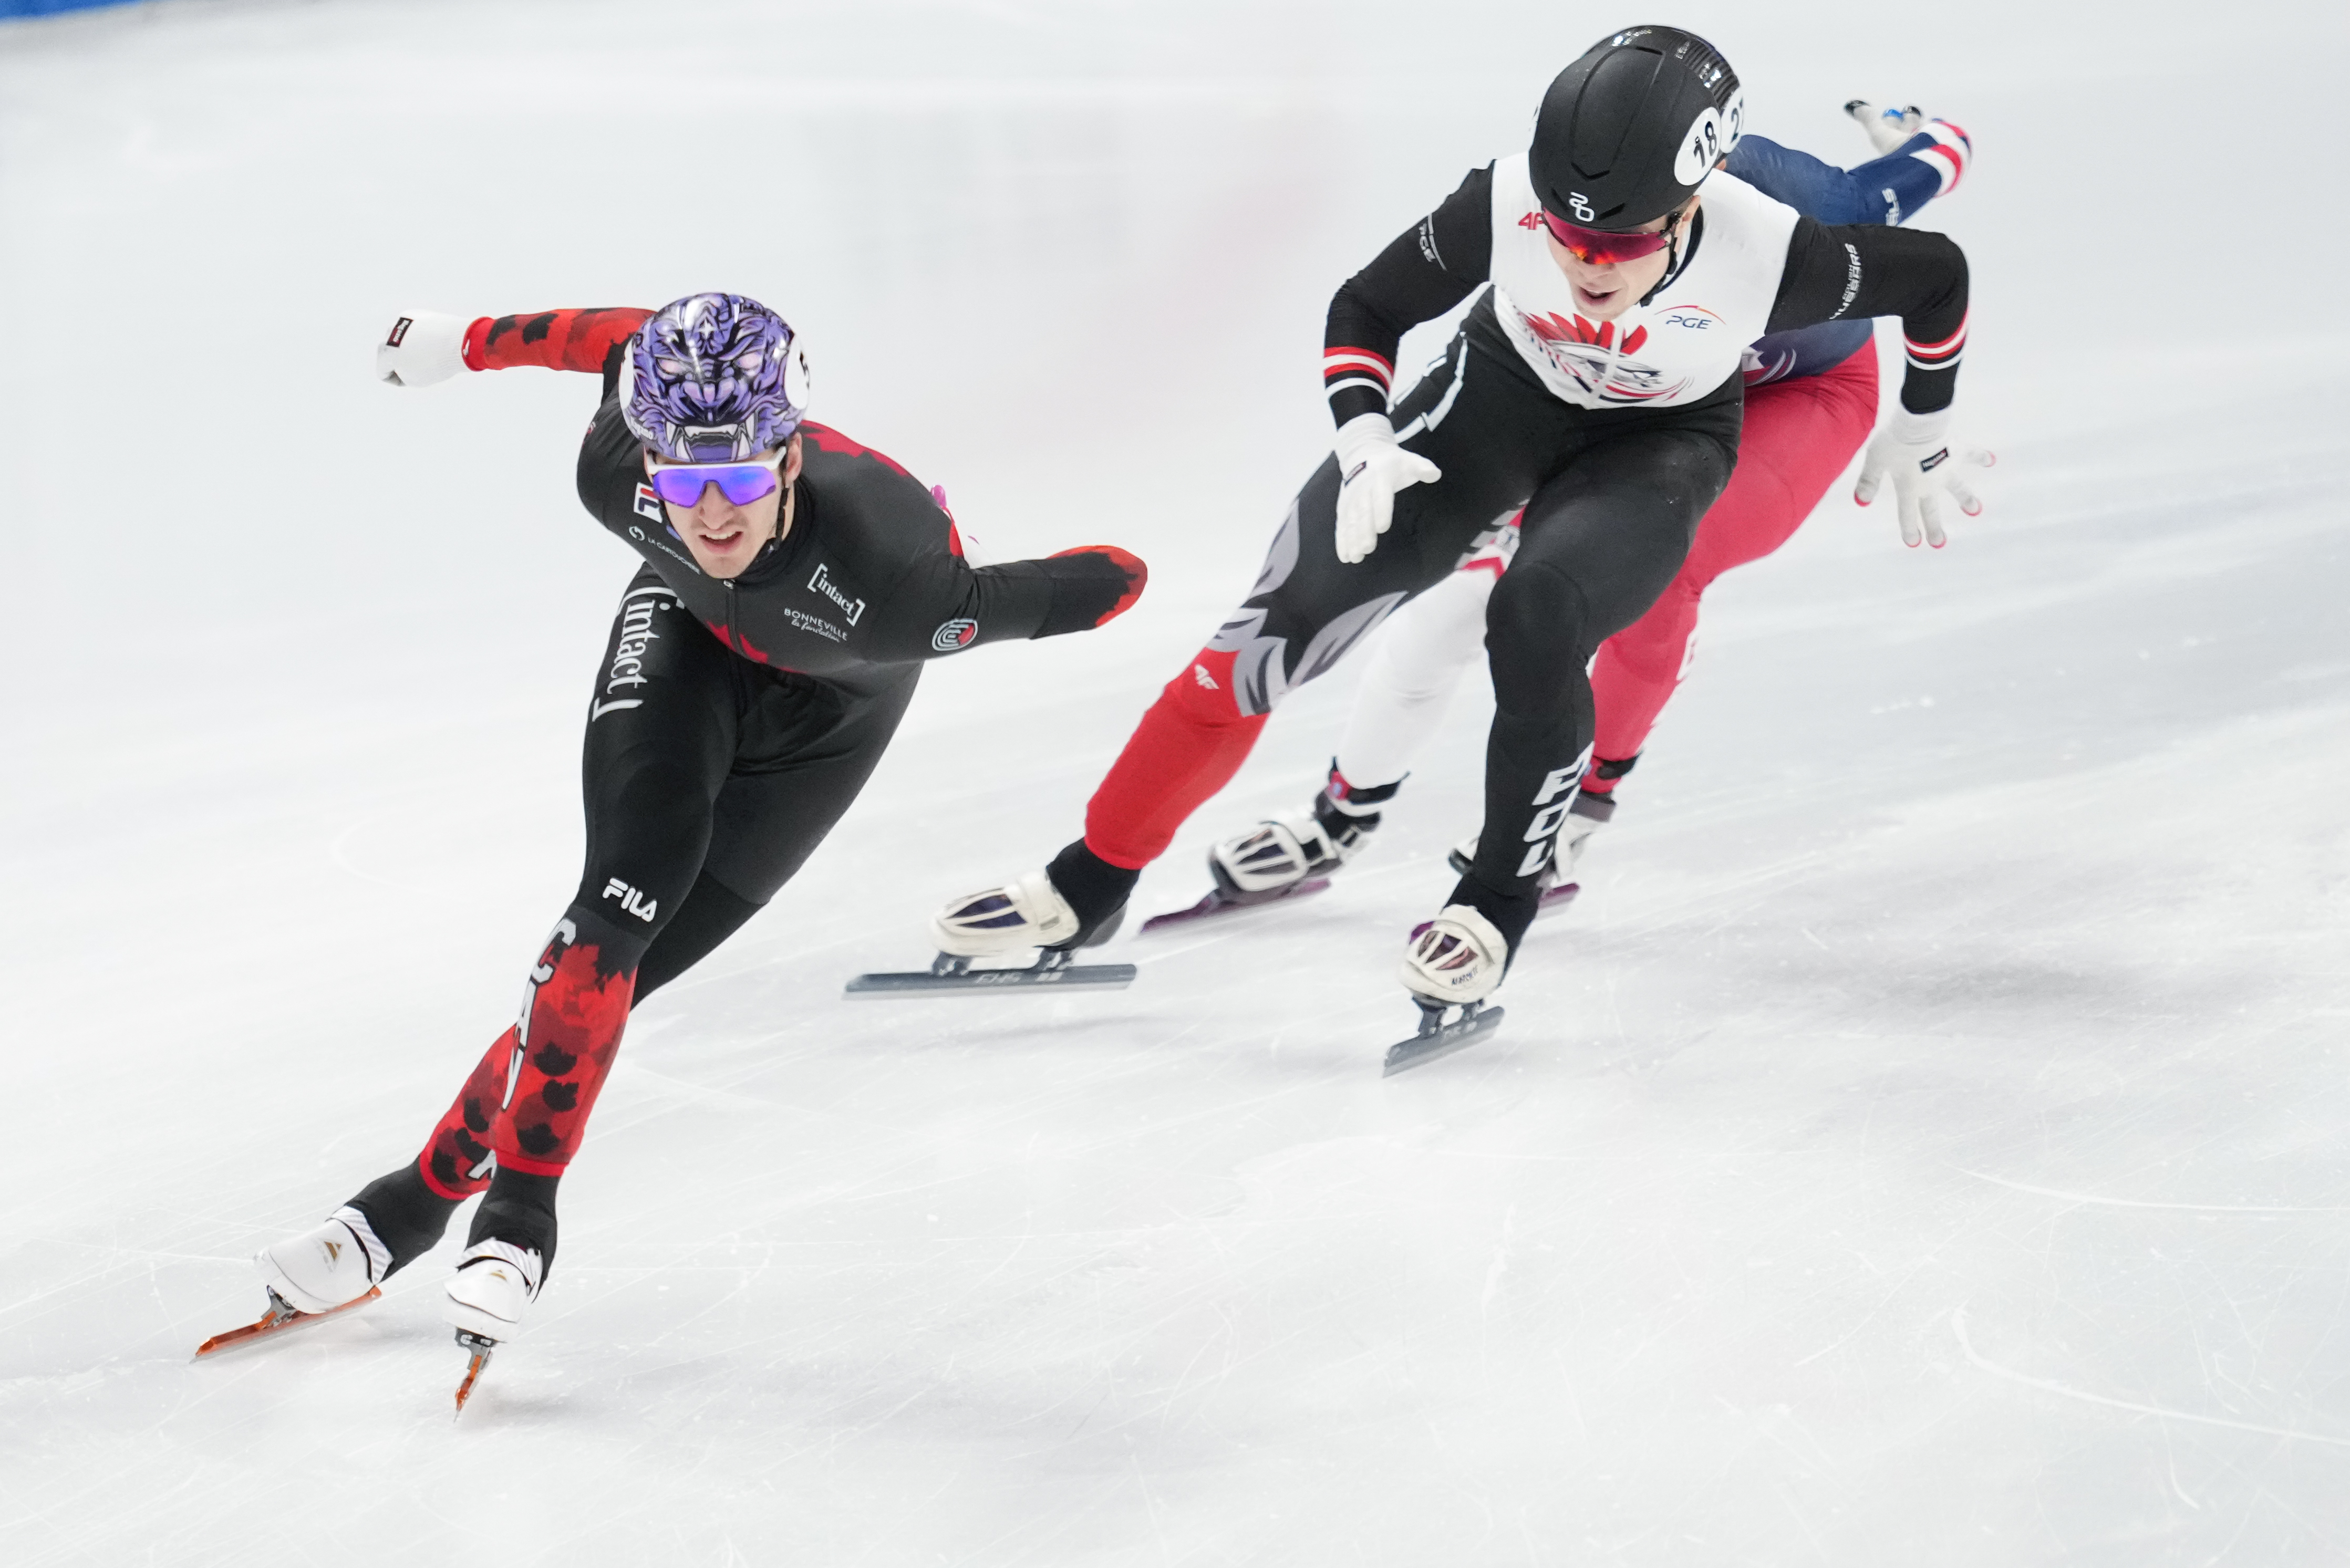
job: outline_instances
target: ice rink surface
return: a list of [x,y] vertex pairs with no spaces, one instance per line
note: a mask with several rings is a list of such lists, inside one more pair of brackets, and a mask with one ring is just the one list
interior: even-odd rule
[[[2344,7],[1686,5],[1669,15],[1536,5],[183,2],[0,30],[0,274],[10,327],[0,414],[12,482],[1,857],[8,1001],[0,1114],[0,1561],[95,1564],[2275,1564],[2350,1556],[2350,844],[2339,95]],[[851,971],[920,965],[938,900],[1043,862],[1150,694],[1232,603],[1328,432],[1315,371],[1328,291],[1478,163],[1520,146],[1544,82],[1607,26],[1664,18],[1710,33],[1741,67],[1756,130],[1849,163],[1867,155],[1844,99],[1915,99],[1975,133],[1976,171],[1929,219],[1969,246],[1978,289],[1959,430],[2001,453],[1988,514],[1922,553],[1836,491],[1791,546],[1711,596],[1700,663],[1588,860],[1585,898],[1531,938],[1490,1044],[1388,1082],[1378,1054],[1411,1021],[1392,974],[1401,936],[1449,888],[1442,847],[1471,825],[1486,698],[1468,691],[1373,853],[1310,905],[1108,951],[1142,968],[1125,994],[879,1004],[839,1000]],[[394,312],[658,302],[706,286],[764,296],[810,335],[819,416],[905,462],[1002,556],[1114,540],[1151,560],[1150,597],[1112,629],[940,665],[866,799],[774,907],[638,1016],[566,1197],[564,1252],[536,1318],[452,1429],[458,1354],[434,1313],[449,1242],[366,1312],[244,1359],[192,1366],[192,1345],[259,1308],[246,1257],[409,1155],[494,1033],[577,871],[577,732],[628,556],[578,513],[569,472],[592,386],[531,371],[403,393],[371,382],[368,347]],[[1243,775],[1142,882],[1144,913],[1195,897],[1211,838],[1307,800],[1347,709],[1351,666],[1291,702]]]

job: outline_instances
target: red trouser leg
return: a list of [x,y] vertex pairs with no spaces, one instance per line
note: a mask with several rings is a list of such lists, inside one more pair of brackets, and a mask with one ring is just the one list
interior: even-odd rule
[[[1594,755],[1617,761],[1636,756],[1685,672],[1701,594],[1721,573],[1773,552],[1802,524],[1870,434],[1876,418],[1878,379],[1874,348],[1864,349],[1825,375],[1767,384],[1748,391],[1737,465],[1726,489],[1703,518],[1682,570],[1641,619],[1602,644],[1591,674],[1596,713]],[[1584,787],[1604,794],[1612,783],[1591,776]]]
[[1232,695],[1233,654],[1207,649],[1170,680],[1144,716],[1087,806],[1085,842],[1094,855],[1113,866],[1138,871],[1163,853],[1187,817],[1231,780],[1253,748],[1268,715],[1240,713]]
[[[462,1199],[486,1189],[491,1174],[487,1156],[494,1150],[499,1166],[534,1175],[560,1176],[572,1157],[621,1039],[633,993],[635,964],[605,973],[601,943],[580,940],[579,919],[567,916],[536,966],[523,1020],[493,1043],[434,1129],[419,1160],[427,1185],[445,1199]],[[519,1076],[507,1090],[520,1054]]]

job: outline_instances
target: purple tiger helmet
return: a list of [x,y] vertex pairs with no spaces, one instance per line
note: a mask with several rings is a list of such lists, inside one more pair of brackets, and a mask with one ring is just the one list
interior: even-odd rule
[[781,445],[800,426],[808,404],[809,379],[804,346],[788,324],[763,304],[735,294],[702,293],[674,301],[648,318],[629,339],[617,393],[626,425],[659,459],[677,462],[740,461]]

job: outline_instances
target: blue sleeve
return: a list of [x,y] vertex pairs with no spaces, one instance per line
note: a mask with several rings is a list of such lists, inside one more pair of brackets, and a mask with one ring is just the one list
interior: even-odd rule
[[1922,209],[1941,190],[1942,173],[1915,152],[1933,140],[1922,133],[1888,154],[1846,171],[1757,135],[1742,137],[1729,157],[1728,171],[1770,196],[1825,224],[1897,223]]

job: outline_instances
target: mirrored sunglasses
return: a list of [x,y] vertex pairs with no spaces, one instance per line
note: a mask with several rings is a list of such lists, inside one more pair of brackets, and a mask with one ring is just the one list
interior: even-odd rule
[[1679,214],[1659,232],[1620,233],[1588,228],[1570,223],[1544,209],[1541,216],[1551,235],[1564,248],[1587,265],[1610,265],[1653,254],[1671,244]]
[[656,459],[650,462],[650,483],[662,501],[682,507],[697,505],[708,485],[714,483],[732,504],[745,505],[775,492],[780,486],[780,469],[788,454],[781,448],[770,457],[723,463],[666,463]]

